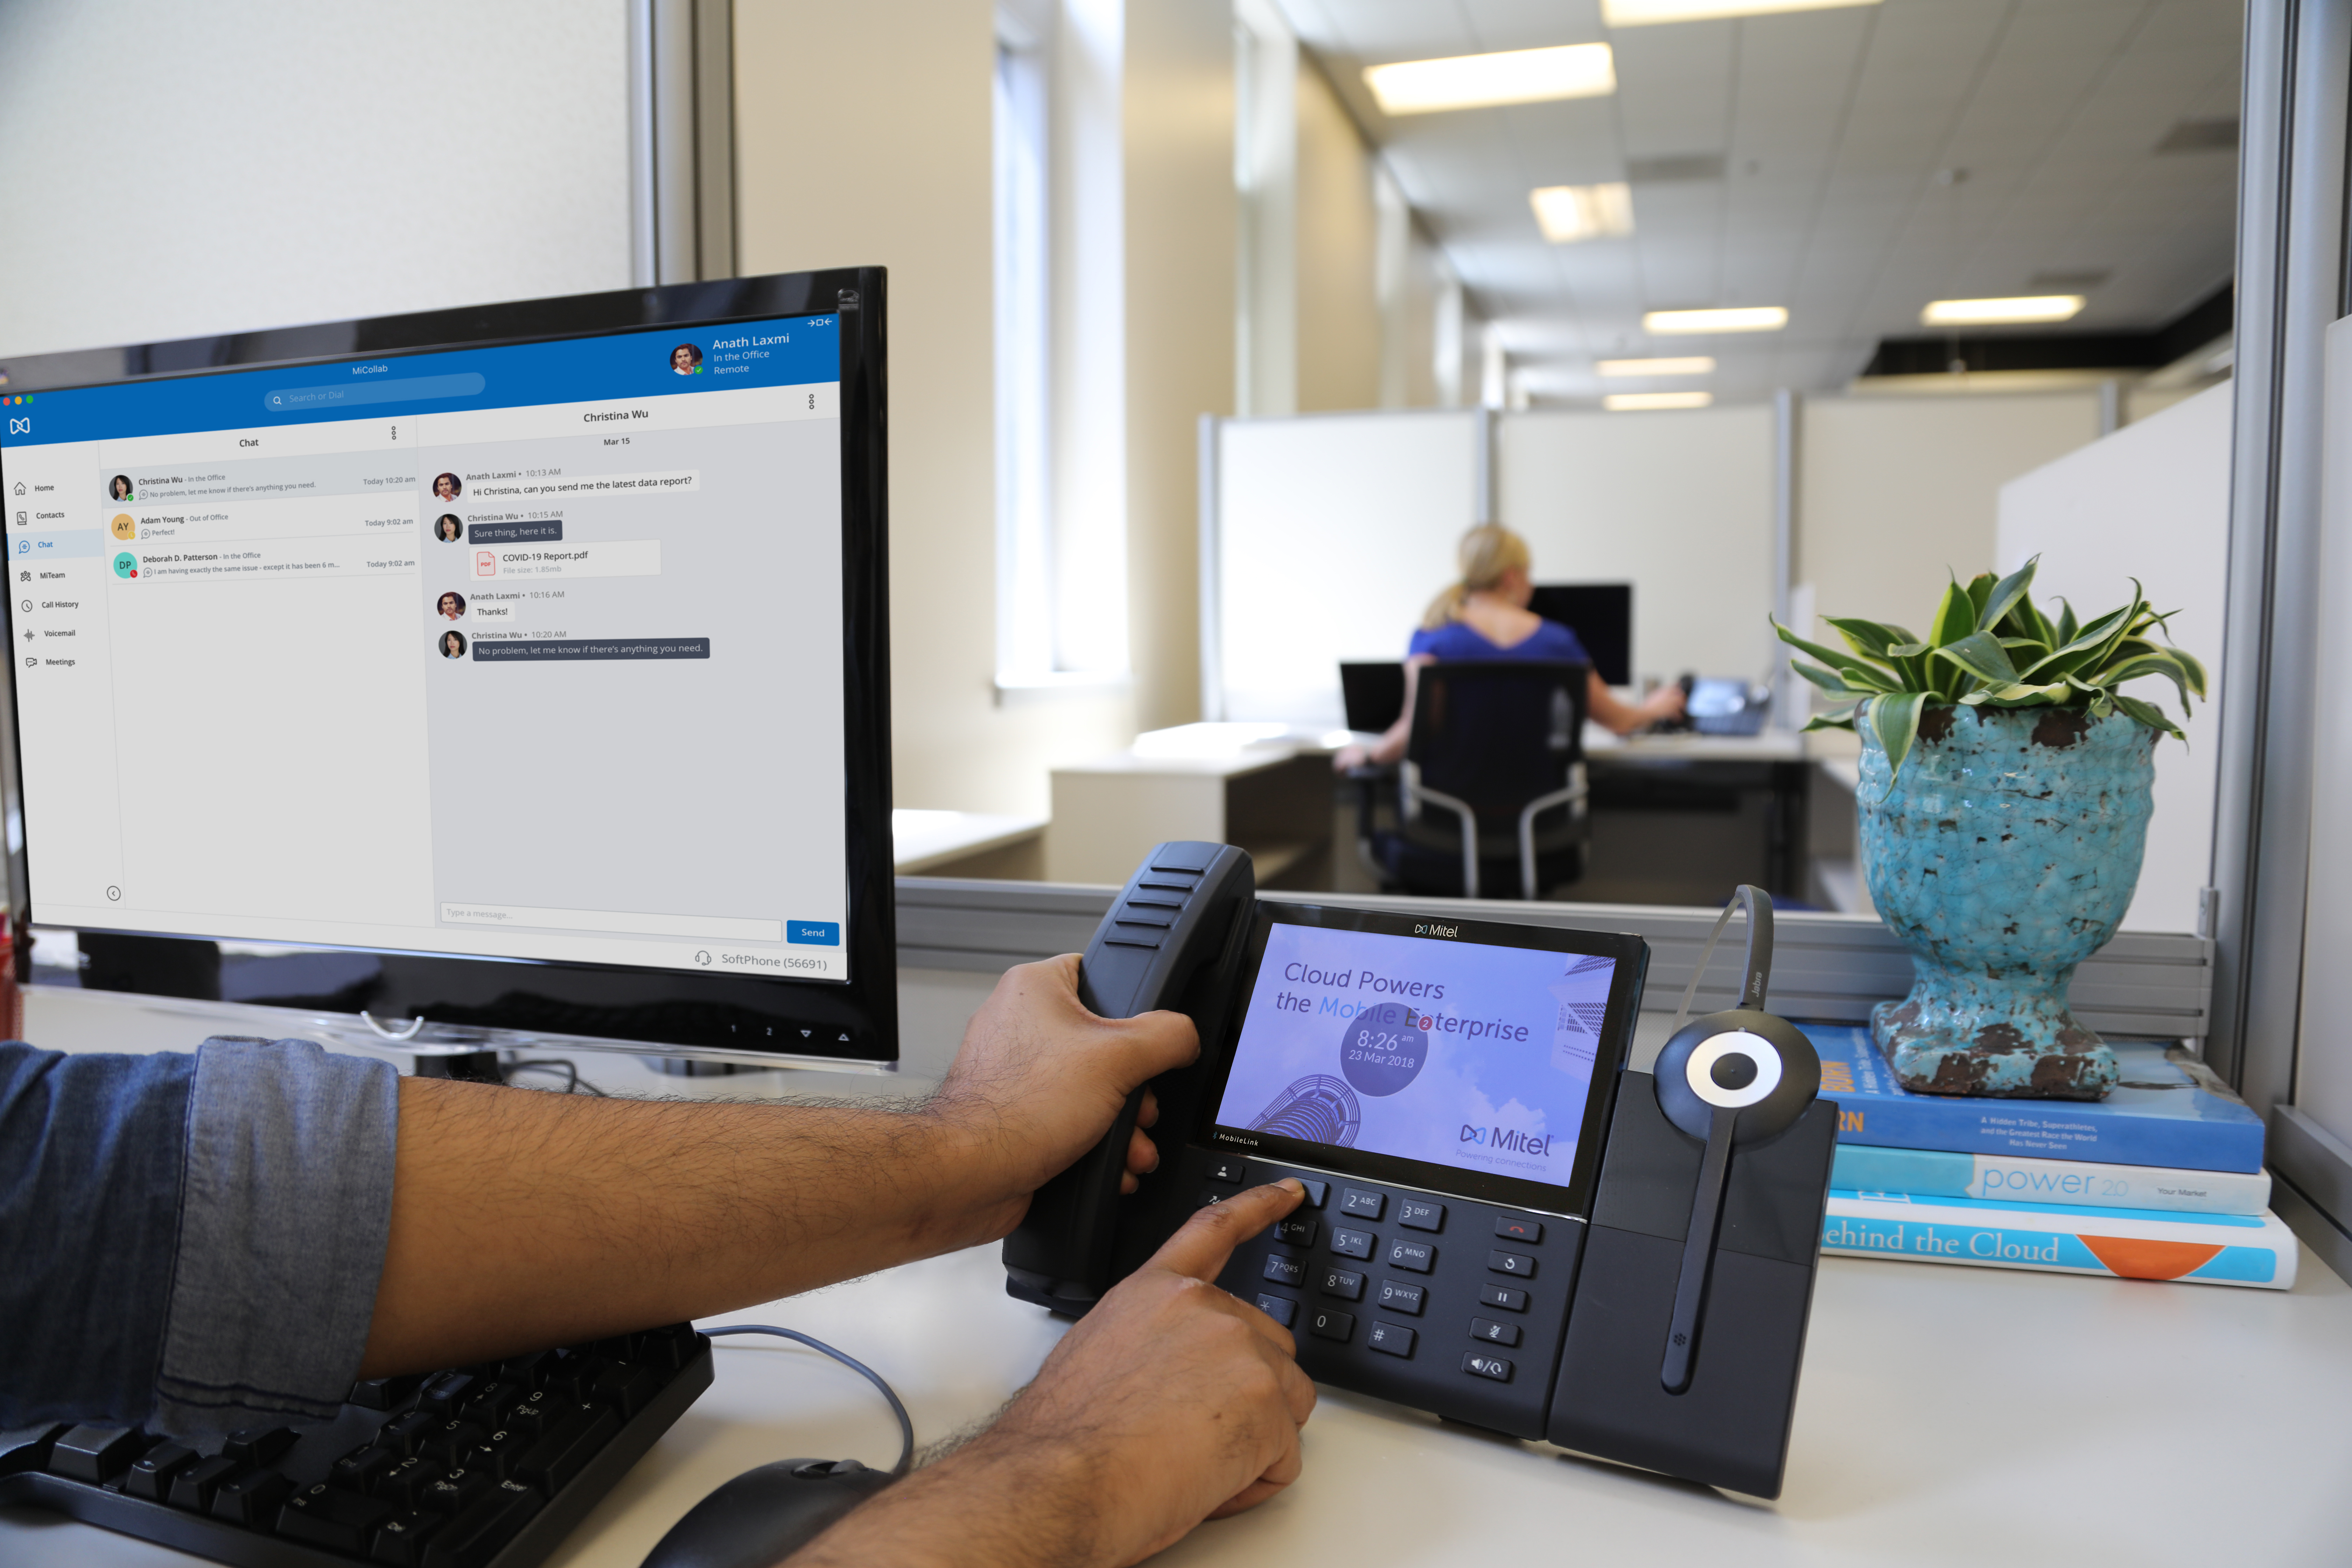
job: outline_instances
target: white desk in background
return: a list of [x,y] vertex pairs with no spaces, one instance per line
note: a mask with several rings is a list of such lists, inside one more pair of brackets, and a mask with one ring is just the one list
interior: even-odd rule
[[[1156,1561],[1171,1568],[1545,1564],[1937,1565],[2342,1565],[2352,1554],[2352,1291],[2307,1252],[2292,1292],[2270,1292],[1835,1258],[1822,1264],[1784,1497],[1769,1505],[1429,1419],[1376,1400],[1328,1389],[1306,1433],[1304,1479],[1269,1505],[1204,1527]],[[782,1457],[894,1458],[896,1426],[869,1384],[798,1346],[723,1342],[714,1384],[549,1561],[553,1568],[635,1568],[662,1532],[709,1490],[745,1468]],[[982,1421],[1033,1373],[1061,1326],[1005,1295],[993,1246],[724,1316],[810,1331],[875,1366],[901,1393],[924,1443]],[[725,1079],[660,1079],[627,1058],[581,1058],[589,1077],[612,1090],[762,1093],[919,1089],[936,1076],[992,976],[914,970],[902,974],[908,1066],[897,1078],[791,1071]],[[27,1032],[37,1043],[81,1049],[182,1047],[220,1022],[181,1012],[38,990],[28,1004]],[[120,1568],[194,1563],[182,1554],[44,1515],[0,1510],[0,1561],[16,1568]]]
[[1048,817],[900,808],[892,812],[895,874],[1035,880],[1044,878],[1044,841]]

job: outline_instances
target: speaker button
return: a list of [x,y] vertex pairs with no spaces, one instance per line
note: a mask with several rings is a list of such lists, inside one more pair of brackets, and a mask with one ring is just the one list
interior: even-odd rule
[[1473,1351],[1463,1357],[1462,1369],[1465,1373],[1500,1382],[1510,1382],[1513,1371],[1513,1363],[1510,1360]]

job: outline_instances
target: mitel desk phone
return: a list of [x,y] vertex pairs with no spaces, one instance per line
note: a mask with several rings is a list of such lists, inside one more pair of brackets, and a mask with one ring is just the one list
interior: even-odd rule
[[1834,1103],[1819,1100],[1820,1063],[1802,1033],[1763,1010],[1772,943],[1769,899],[1743,887],[1748,943],[1740,1005],[1678,1027],[1649,1074],[1625,1068],[1648,950],[1637,936],[1256,899],[1248,856],[1231,846],[1180,841],[1158,846],[1123,890],[1083,955],[1081,998],[1105,1016],[1172,1006],[1194,1019],[1202,1045],[1196,1063],[1154,1080],[1161,1163],[1129,1198],[1118,1192],[1139,1092],[1099,1146],[1042,1190],[1004,1248],[1010,1294],[1069,1316],[1081,1315],[1199,1207],[1259,1183],[1297,1176],[1308,1196],[1292,1215],[1236,1250],[1218,1283],[1295,1330],[1300,1367],[1318,1380],[1480,1426],[1767,1499],[1780,1493],[1836,1130]]

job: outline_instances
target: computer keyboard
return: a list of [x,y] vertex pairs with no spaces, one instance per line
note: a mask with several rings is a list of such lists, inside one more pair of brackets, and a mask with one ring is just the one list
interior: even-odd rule
[[247,1430],[194,1447],[125,1427],[62,1426],[0,1457],[0,1504],[27,1504],[243,1568],[344,1568],[356,1561],[409,1568],[534,1568],[712,1382],[710,1341],[683,1324],[435,1374],[369,1380],[354,1385],[337,1420],[320,1426]]

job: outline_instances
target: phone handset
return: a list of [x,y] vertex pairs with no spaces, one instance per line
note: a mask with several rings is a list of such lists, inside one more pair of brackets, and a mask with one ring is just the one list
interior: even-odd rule
[[[1254,869],[1247,853],[1227,845],[1178,840],[1155,847],[1124,888],[1083,953],[1077,991],[1081,1001],[1099,1016],[1123,1018],[1166,1007],[1187,1011],[1202,1033],[1204,1053],[1223,1000],[1195,983],[1221,972],[1255,898]],[[1111,1284],[1121,1175],[1144,1091],[1131,1093],[1103,1141],[1034,1194],[1025,1218],[1003,1243],[1009,1295],[1073,1315],[1083,1313]],[[1162,1098],[1161,1143],[1171,1145],[1183,1136]]]

